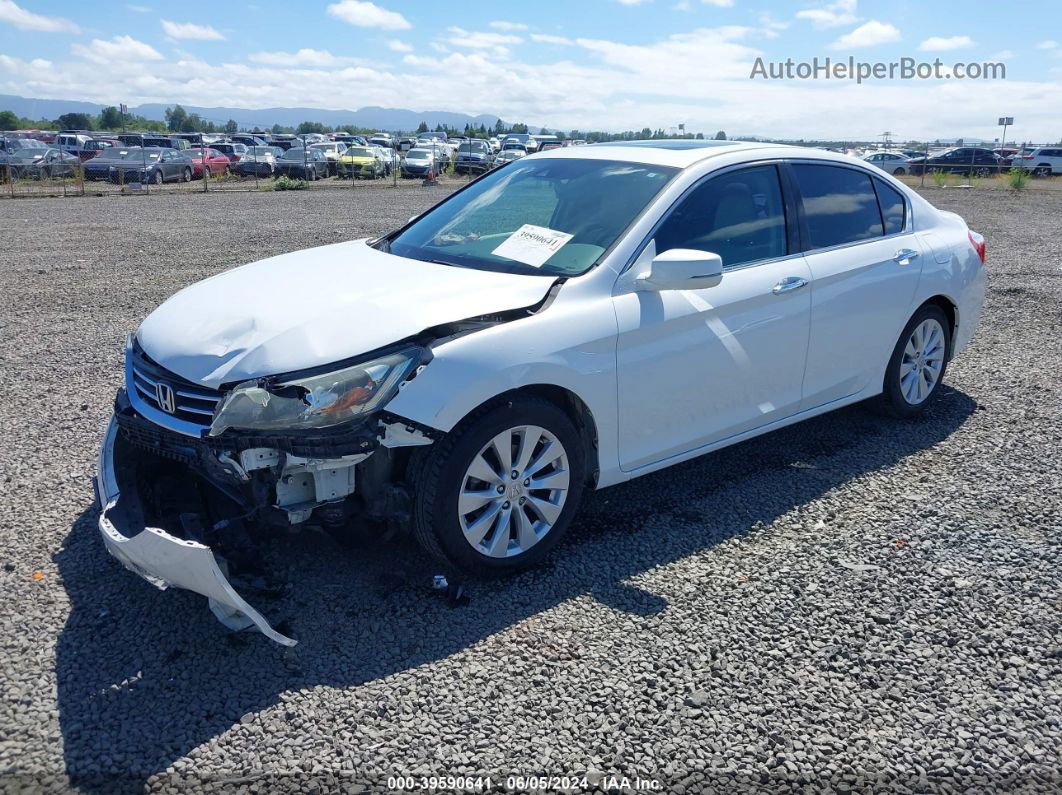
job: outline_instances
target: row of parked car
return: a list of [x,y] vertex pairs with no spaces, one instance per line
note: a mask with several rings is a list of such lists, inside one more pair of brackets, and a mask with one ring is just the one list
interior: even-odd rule
[[367,136],[347,134],[270,135],[238,134],[231,135],[126,133],[104,137],[79,130],[54,133],[16,133],[0,138],[0,176],[14,179],[69,177],[80,170],[87,180],[109,180],[116,183],[186,181],[228,173],[250,177],[295,177],[312,181],[328,177],[378,179],[396,174],[413,178],[434,177],[452,167],[458,173],[481,173],[534,152],[569,145],[582,145],[585,141],[559,141],[555,136],[520,134],[486,139],[451,137],[440,131],[397,140],[385,132]]
[[1014,168],[1022,168],[1037,176],[1044,176],[1062,174],[1062,146],[1043,146],[1026,149],[971,147],[956,147],[927,153],[914,150],[882,150],[864,154],[862,159],[893,175],[918,175],[935,172],[962,174],[990,175]]

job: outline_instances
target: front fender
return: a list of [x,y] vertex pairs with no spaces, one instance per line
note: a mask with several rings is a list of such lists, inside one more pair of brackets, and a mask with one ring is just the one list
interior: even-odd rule
[[577,396],[589,409],[598,431],[598,466],[601,486],[627,479],[619,472],[616,445],[617,402],[616,395],[616,320],[610,297],[585,303],[574,301],[565,304],[559,300],[537,315],[493,326],[439,344],[433,349],[434,359],[386,406],[389,412],[447,433],[476,408],[500,394],[523,387],[538,385],[562,387]]

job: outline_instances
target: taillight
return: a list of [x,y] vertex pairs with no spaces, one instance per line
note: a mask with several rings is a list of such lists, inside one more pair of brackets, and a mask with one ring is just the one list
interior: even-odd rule
[[968,236],[971,243],[979,257],[980,261],[984,263],[986,259],[986,246],[984,237],[976,232],[968,231]]
[[1030,155],[1023,155],[1022,158],[1024,160],[1030,160],[1034,159],[1034,155],[1028,154]]

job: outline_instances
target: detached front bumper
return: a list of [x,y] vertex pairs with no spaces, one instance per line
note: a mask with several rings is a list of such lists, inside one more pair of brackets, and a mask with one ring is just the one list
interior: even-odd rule
[[241,597],[231,585],[210,548],[195,541],[178,538],[159,528],[145,526],[138,494],[122,493],[119,488],[121,462],[116,456],[119,427],[113,417],[107,429],[99,457],[96,486],[101,506],[99,529],[107,550],[126,567],[161,589],[173,586],[193,591],[207,597],[211,611],[228,629],[239,630],[255,627],[272,640],[286,646],[293,646],[298,642],[275,631],[264,617]]

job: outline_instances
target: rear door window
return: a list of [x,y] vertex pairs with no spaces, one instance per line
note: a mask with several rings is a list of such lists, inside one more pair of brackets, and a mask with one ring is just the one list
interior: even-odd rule
[[794,164],[793,173],[802,201],[810,248],[823,248],[856,242],[882,236],[884,232],[878,201],[869,175],[841,166]]

